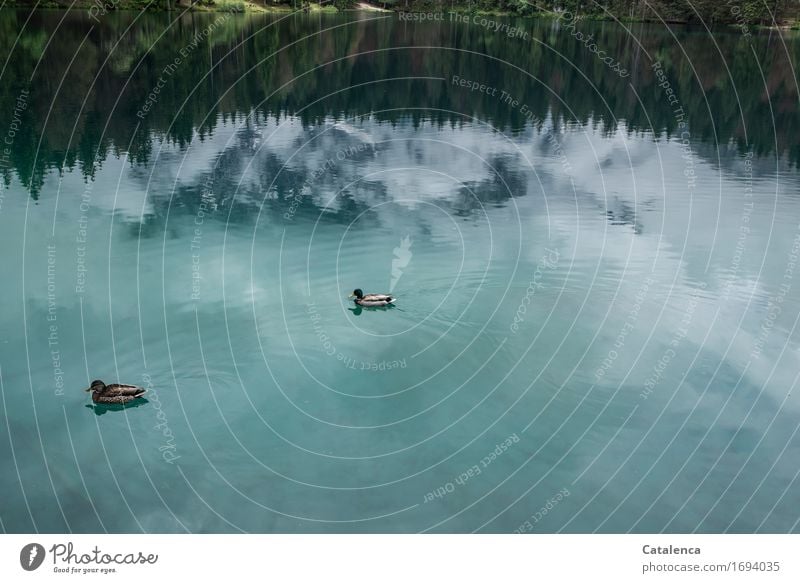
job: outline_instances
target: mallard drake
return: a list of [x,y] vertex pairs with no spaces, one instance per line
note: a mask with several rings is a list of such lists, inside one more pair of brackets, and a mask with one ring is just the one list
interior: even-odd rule
[[92,392],[92,400],[94,403],[107,404],[125,404],[143,396],[146,390],[138,386],[122,384],[114,384],[106,385],[102,380],[94,380],[89,388],[85,389],[86,392]]
[[348,299],[354,299],[354,303],[359,306],[368,307],[376,307],[387,306],[394,303],[397,299],[387,294],[364,294],[361,289],[355,289]]

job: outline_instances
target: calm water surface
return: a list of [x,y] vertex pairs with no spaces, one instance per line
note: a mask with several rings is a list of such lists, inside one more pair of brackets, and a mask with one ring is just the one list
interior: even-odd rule
[[[478,25],[403,22],[380,13],[290,17],[113,13],[95,24],[82,13],[2,11],[0,133],[5,141],[0,213],[3,283],[0,289],[1,523],[7,532],[472,532],[710,532],[797,531],[800,518],[798,364],[800,201],[798,186],[797,37],[634,25],[630,34],[611,22],[579,24],[632,73],[621,78],[553,21],[518,21],[528,38],[510,38]],[[122,411],[93,408],[84,389],[94,377],[150,387],[147,401]],[[357,310],[346,298],[355,287],[398,295],[391,310]],[[453,82],[453,76],[487,86],[482,92]]]

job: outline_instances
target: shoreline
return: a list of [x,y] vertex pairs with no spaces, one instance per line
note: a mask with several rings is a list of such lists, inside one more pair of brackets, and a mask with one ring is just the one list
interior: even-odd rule
[[[478,16],[491,16],[500,18],[539,19],[561,20],[564,12],[544,10],[529,15],[505,10],[482,10],[464,6],[434,7],[417,10],[386,8],[374,3],[356,0],[351,8],[337,8],[330,3],[318,2],[305,2],[302,8],[296,8],[289,4],[283,4],[266,6],[247,0],[222,0],[213,4],[182,5],[176,0],[171,8],[149,5],[142,7],[140,0],[77,0],[69,6],[63,6],[52,0],[45,3],[23,0],[0,8],[6,10],[59,11],[95,11],[102,16],[111,12],[137,11],[162,12],[235,12],[245,14],[263,14],[367,12],[406,14],[444,14],[453,13]],[[660,24],[670,26],[707,27],[713,32],[714,28],[742,29],[746,26],[736,20],[720,20],[710,23],[699,20],[690,21],[613,15],[605,17],[594,14],[576,15],[576,20],[599,22],[613,22],[621,24]],[[747,23],[746,28],[756,31],[780,31],[785,32],[800,31],[800,19],[777,24]]]
[[[728,20],[719,20],[711,23],[700,20],[685,21],[683,20],[634,17],[627,15],[612,15],[605,17],[595,14],[579,14],[574,17],[575,21],[604,22],[610,22],[622,24],[659,24],[669,26],[701,27],[705,25],[712,33],[716,27],[735,29],[747,28],[756,31],[800,31],[800,19],[787,21],[781,24],[743,23],[734,19]],[[544,10],[530,14],[521,14],[513,11],[473,9],[461,6],[450,7],[446,10],[387,10],[399,14],[448,14],[452,13],[473,16],[489,16],[530,20],[535,19],[561,20],[565,11],[559,12]]]

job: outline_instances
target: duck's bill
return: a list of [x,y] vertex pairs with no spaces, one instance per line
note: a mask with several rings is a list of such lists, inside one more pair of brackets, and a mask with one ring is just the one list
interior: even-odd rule
[[353,294],[350,294],[348,297],[348,299],[353,299],[357,297]]
[[90,387],[85,389],[84,388],[84,392],[91,392],[92,390],[92,388]]

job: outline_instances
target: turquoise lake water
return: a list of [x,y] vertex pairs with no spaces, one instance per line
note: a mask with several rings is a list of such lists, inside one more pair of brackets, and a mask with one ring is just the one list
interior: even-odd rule
[[[629,74],[617,74],[554,20],[507,20],[526,34],[510,37],[480,23],[404,23],[395,15],[355,12],[342,15],[110,14],[95,23],[84,12],[2,12],[0,120],[2,283],[0,289],[1,525],[5,532],[795,532],[800,531],[800,401],[798,397],[800,289],[800,147],[796,67],[800,46],[797,35],[633,25],[579,22]],[[147,400],[121,411],[94,407],[84,390],[94,378],[148,387]],[[396,294],[396,308],[358,310],[346,297],[356,288]]]

